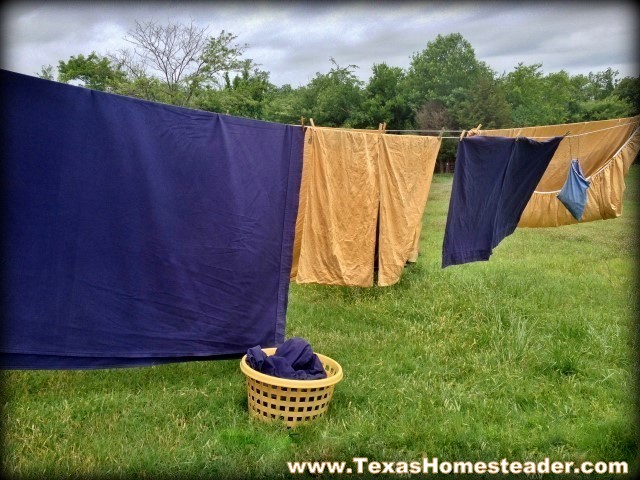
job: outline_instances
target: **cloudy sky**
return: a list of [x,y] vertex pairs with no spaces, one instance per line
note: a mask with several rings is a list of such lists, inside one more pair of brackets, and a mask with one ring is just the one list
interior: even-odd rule
[[317,72],[326,73],[331,67],[330,56],[341,66],[358,65],[357,74],[365,81],[370,75],[372,65],[379,63],[408,68],[412,54],[420,51],[439,34],[461,33],[472,45],[478,58],[500,73],[511,71],[520,62],[527,64],[542,63],[544,74],[565,69],[572,75],[605,70],[610,67],[620,72],[620,77],[640,75],[636,45],[640,43],[638,11],[632,2],[589,2],[585,1],[535,2],[276,2],[185,2],[95,3],[5,2],[2,7],[2,68],[31,75],[39,72],[42,65],[53,65],[74,55],[95,51],[102,54],[129,46],[123,38],[136,21],[179,22],[189,23],[192,18],[198,26],[208,26],[210,34],[216,35],[223,29],[238,36],[237,42],[249,44],[245,57],[253,59],[269,72],[271,81],[277,85],[288,83],[295,87],[308,83]]

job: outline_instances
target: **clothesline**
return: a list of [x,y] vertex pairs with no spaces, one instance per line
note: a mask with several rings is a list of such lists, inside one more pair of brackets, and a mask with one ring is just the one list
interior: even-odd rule
[[[620,124],[605,128],[594,130],[588,132],[577,134],[569,135],[565,135],[565,138],[573,138],[588,135],[599,132],[631,125],[637,124],[639,122],[631,122]],[[462,130],[385,130],[388,132],[401,132],[405,131],[410,132],[438,132],[442,131],[453,132],[462,132]],[[553,136],[530,136],[527,138],[542,139],[554,138]],[[440,138],[459,139],[459,136],[443,136]],[[525,128],[533,128],[531,127],[515,127],[521,130]],[[585,123],[590,123],[588,122],[582,122]]]
[[[636,124],[639,122],[630,122],[628,123],[615,125],[615,126],[605,128],[591,131],[579,134],[567,135],[566,134],[566,138],[573,138],[587,135],[599,132],[630,125]],[[553,138],[549,136],[533,136],[531,137],[527,137],[530,138]],[[528,127],[521,127],[524,128],[530,128]]]
[[[383,130],[380,132],[408,132],[429,133],[452,132],[456,132],[460,133],[466,130],[451,130],[443,129],[439,130],[429,129],[425,129],[421,130],[417,129],[393,129],[389,130]],[[635,124],[639,122],[630,122],[628,123],[620,124],[614,126],[578,134],[568,135],[570,134],[565,135],[565,138],[572,138],[589,135],[591,134]],[[531,136],[527,138],[540,139],[546,139],[553,138],[553,136]],[[441,136],[442,139],[460,139],[460,136]],[[515,127],[520,129],[529,128],[537,128],[535,127]],[[300,125],[296,125],[302,127],[308,127]],[[586,124],[590,122],[582,122]],[[371,130],[374,132],[378,130]]]

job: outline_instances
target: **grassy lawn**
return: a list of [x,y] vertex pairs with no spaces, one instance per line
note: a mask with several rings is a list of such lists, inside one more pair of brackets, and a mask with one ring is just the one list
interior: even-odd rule
[[637,306],[638,217],[640,166],[634,166],[628,178],[622,218],[550,229],[518,229],[495,249],[492,260],[440,269],[441,251],[452,175],[435,175],[427,205],[419,261],[406,269],[400,283],[392,287],[364,289],[308,285],[291,285],[287,335],[307,338],[316,350],[340,361],[346,377],[337,386],[327,415],[316,423],[291,430],[276,424],[265,424],[248,418],[244,380],[237,360],[198,362],[143,368],[90,371],[3,371],[2,427],[4,477],[193,478],[289,478],[286,461],[349,461],[356,456],[378,461],[418,461],[425,457],[437,457],[442,461],[558,460],[565,461],[627,461],[633,467],[637,454],[634,362],[637,349],[633,332]]

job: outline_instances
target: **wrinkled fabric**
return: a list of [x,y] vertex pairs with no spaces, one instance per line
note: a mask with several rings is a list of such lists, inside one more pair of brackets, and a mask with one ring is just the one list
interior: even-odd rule
[[326,378],[326,372],[320,359],[314,352],[310,344],[305,340],[297,336],[286,341],[278,347],[273,355],[267,355],[260,346],[253,347],[247,350],[246,362],[253,369],[264,374],[281,378],[301,380],[309,380]]
[[[388,135],[380,131],[366,130],[321,128],[308,128],[305,134],[302,178],[291,276],[298,283],[312,283],[368,287],[373,285],[376,248],[378,244],[378,286],[390,285],[398,282],[406,261],[416,261],[422,219],[441,139],[434,137]],[[376,229],[379,214],[380,226],[378,235]]]
[[586,205],[587,199],[587,193],[590,183],[584,176],[578,160],[574,159],[571,163],[566,182],[558,195],[558,198],[576,220],[580,221]]
[[573,158],[579,158],[584,175],[591,183],[587,193],[587,201],[580,221],[585,222],[619,217],[622,213],[622,199],[625,186],[625,177],[630,167],[640,150],[640,116],[598,121],[555,125],[480,131],[480,135],[514,137],[520,135],[528,137],[550,137],[560,135],[569,135],[561,143],[523,213],[518,227],[552,227],[573,224],[578,222],[557,197],[566,179],[566,173]]
[[488,260],[494,249],[503,239],[514,231],[528,201],[563,137],[556,137],[541,143],[527,138],[486,137],[467,137],[459,142],[443,245],[442,267],[477,261]]
[[378,286],[385,286],[394,284],[399,281],[406,263],[416,261],[419,253],[419,241],[422,226],[421,222],[427,201],[441,139],[437,137],[398,135],[382,135],[380,147],[380,218],[378,272]]
[[294,265],[298,269],[294,272],[297,283],[313,283],[337,285],[372,286],[379,188],[378,179],[379,134],[365,132],[323,128],[308,128],[305,134],[302,180],[296,236],[296,241],[299,245],[299,256]]
[[0,71],[3,100],[3,164],[4,300],[0,364],[4,368],[95,368],[122,367],[240,355],[253,345],[276,346],[284,341],[289,275],[300,180],[303,135],[301,128],[169,106]]

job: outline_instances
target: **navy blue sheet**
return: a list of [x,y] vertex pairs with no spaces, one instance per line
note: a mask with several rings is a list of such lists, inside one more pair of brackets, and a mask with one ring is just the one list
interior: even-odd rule
[[443,245],[442,268],[452,265],[488,260],[493,250],[503,239],[514,231],[527,204],[563,137],[556,137],[540,142],[524,137],[510,138],[504,137],[475,136],[465,138],[459,142]]
[[277,346],[284,341],[285,319],[302,158],[303,133],[301,128],[169,106],[76,87],[0,70],[3,131],[2,153],[3,257],[3,306],[0,363],[1,368],[97,368],[134,366],[241,355],[254,345]]

